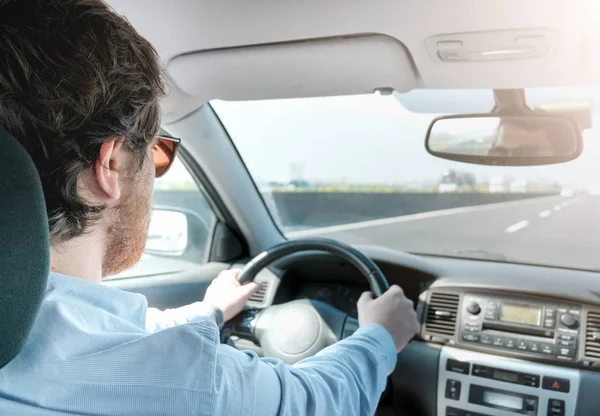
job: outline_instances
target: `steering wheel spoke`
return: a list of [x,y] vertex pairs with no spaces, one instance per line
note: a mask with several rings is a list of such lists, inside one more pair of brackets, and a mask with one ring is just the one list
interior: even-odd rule
[[224,337],[235,335],[241,338],[253,341],[256,339],[254,334],[255,330],[255,326],[259,316],[263,310],[253,308],[244,310],[224,326],[223,333]]
[[343,327],[341,339],[342,339],[346,338],[350,336],[359,328],[359,324],[357,319],[348,315],[347,316]]

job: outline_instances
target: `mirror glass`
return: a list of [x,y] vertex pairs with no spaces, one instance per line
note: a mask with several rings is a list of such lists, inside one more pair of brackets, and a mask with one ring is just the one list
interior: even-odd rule
[[188,244],[188,225],[187,216],[182,212],[159,209],[153,210],[153,212],[145,248],[145,252],[151,254],[174,255],[179,255],[184,252]]
[[469,158],[483,158],[511,160],[518,164],[518,159],[530,158],[527,164],[555,163],[572,159],[578,156],[581,151],[581,135],[574,122],[565,117],[531,115],[513,116],[481,115],[440,118],[433,122],[427,137],[427,145],[429,152],[437,156],[454,160],[478,162]]

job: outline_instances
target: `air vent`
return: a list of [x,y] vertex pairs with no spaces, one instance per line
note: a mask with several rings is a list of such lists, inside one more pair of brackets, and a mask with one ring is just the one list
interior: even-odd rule
[[600,312],[589,312],[587,316],[587,320],[585,344],[585,356],[589,358],[600,359]]
[[261,282],[262,284],[261,288],[255,293],[251,296],[249,300],[253,302],[262,303],[264,300],[267,289],[268,283],[266,282]]
[[426,331],[430,333],[440,334],[450,336],[454,336],[459,304],[459,295],[447,293],[432,293],[430,297],[425,327]]

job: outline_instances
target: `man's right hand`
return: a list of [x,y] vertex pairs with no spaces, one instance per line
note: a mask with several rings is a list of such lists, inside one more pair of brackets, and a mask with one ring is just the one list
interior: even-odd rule
[[359,299],[357,304],[359,321],[359,326],[364,326],[370,324],[379,324],[388,330],[393,339],[397,352],[402,350],[419,330],[419,324],[412,300],[406,298],[401,288],[396,285],[392,285],[386,292],[375,300],[371,292],[364,292]]

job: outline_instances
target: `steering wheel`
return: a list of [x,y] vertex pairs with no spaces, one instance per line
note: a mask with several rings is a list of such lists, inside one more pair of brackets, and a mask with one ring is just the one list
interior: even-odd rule
[[[322,349],[352,334],[358,327],[358,320],[324,302],[306,299],[301,299],[268,307],[262,310],[246,311],[234,319],[234,332],[248,338],[258,341],[265,355],[282,359],[286,363],[291,364],[315,354]],[[258,255],[246,264],[238,276],[238,281],[245,283],[252,281],[261,270],[284,256],[303,251],[322,251],[337,255],[359,270],[368,282],[375,297],[379,296],[387,290],[389,286],[386,278],[376,264],[368,257],[353,247],[334,240],[315,238],[313,239],[301,239],[284,242]]]

